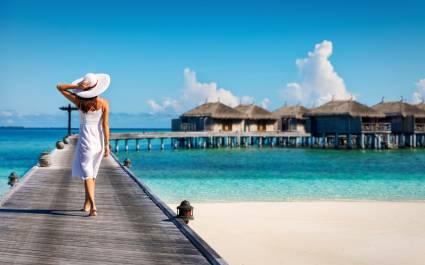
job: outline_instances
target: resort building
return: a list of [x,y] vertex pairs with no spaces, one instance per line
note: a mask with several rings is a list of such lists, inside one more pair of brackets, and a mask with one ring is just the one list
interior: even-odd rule
[[277,130],[284,132],[300,132],[304,133],[309,131],[310,124],[309,120],[305,116],[309,110],[301,105],[295,105],[293,106],[284,106],[274,111],[273,114],[277,119]]
[[238,132],[243,131],[243,122],[245,115],[231,107],[219,102],[212,102],[210,103],[205,103],[190,110],[184,113],[177,119],[172,119],[172,131],[202,131],[225,132]]
[[418,145],[425,146],[425,110],[420,106],[412,105],[401,101],[383,102],[373,105],[373,109],[377,110],[385,114],[387,118],[391,123],[391,127],[392,139],[395,145],[401,147],[406,146],[415,147]]
[[414,105],[417,107],[425,111],[425,103],[423,100],[421,103]]
[[353,100],[334,100],[310,110],[305,116],[310,118],[310,122],[312,139],[312,144],[318,146],[323,147],[332,146],[336,148],[340,147],[353,148],[351,147],[368,148],[376,148],[378,149],[388,147],[389,143],[389,136],[391,132],[391,125],[386,119],[384,113]]
[[241,104],[234,108],[239,112],[245,115],[243,122],[243,132],[262,132],[268,131],[268,132],[276,130],[276,119],[274,115],[269,111],[254,104]]

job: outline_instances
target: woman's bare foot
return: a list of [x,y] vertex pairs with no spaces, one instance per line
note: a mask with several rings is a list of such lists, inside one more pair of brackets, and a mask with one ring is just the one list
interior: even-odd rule
[[85,202],[85,204],[84,204],[82,209],[80,210],[86,212],[90,212],[91,209],[90,204],[89,202]]
[[97,210],[95,209],[91,209],[89,215],[88,214],[89,217],[96,216],[97,216]]

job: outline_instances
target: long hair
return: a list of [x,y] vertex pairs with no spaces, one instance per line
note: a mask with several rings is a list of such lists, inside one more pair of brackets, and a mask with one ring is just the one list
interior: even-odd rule
[[86,98],[78,97],[78,110],[79,108],[82,112],[86,113],[89,111],[93,111],[97,110],[97,97],[90,98]]

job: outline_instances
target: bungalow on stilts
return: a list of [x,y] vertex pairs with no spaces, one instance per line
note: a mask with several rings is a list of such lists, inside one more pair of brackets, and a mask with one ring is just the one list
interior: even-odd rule
[[[310,132],[310,120],[304,115],[310,111],[301,105],[287,106],[286,105],[274,111],[273,114],[277,119],[277,130],[280,132],[288,132],[303,133]],[[281,144],[284,146],[295,146],[300,144],[303,145],[309,145],[311,140],[310,137],[301,138],[295,137],[290,137],[282,140],[285,141]]]
[[408,147],[425,146],[425,111],[420,104],[416,106],[407,103],[402,101],[383,102],[383,101],[373,106],[372,108],[381,112],[384,113],[391,123],[391,139],[395,147]]
[[311,109],[305,116],[310,117],[310,122],[313,145],[325,148],[328,147],[343,148],[374,148],[379,149],[388,147],[389,137],[391,130],[391,125],[386,119],[384,113],[353,100],[333,100],[316,108]]

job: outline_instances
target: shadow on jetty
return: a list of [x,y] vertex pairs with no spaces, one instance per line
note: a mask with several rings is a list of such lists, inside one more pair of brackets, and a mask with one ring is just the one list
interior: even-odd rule
[[[79,210],[68,210],[50,209],[52,210],[46,209],[20,209],[4,208],[0,208],[0,213],[27,214],[51,215],[64,216],[66,216],[85,217],[87,214]],[[79,214],[75,213],[78,212]]]

